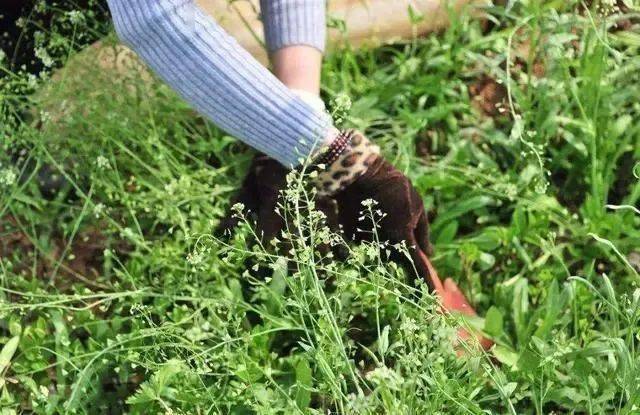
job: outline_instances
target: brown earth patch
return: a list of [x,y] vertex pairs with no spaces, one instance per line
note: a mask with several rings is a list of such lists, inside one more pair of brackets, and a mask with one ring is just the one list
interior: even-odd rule
[[437,140],[437,132],[431,129],[420,132],[416,141],[416,148],[415,146],[416,155],[422,158],[427,158],[431,156],[432,150],[433,142]]
[[[605,16],[611,16],[619,14],[623,15],[632,12],[633,10],[625,4],[624,0],[617,0],[613,5],[602,5],[603,1],[587,0],[580,9],[583,14],[586,14],[587,9]],[[633,17],[621,16],[609,29],[610,32],[616,32],[620,31],[631,30],[635,24],[640,23],[640,19]],[[599,3],[594,7],[593,8],[594,3]]]
[[487,75],[482,75],[478,80],[469,86],[469,92],[472,98],[472,104],[482,113],[487,116],[494,117],[502,116],[507,113],[507,90],[505,86],[499,83],[494,79]]
[[113,242],[102,232],[98,226],[93,226],[79,232],[70,243],[60,236],[55,236],[46,242],[47,246],[41,246],[23,231],[14,217],[8,215],[0,219],[0,258],[11,261],[15,272],[34,276],[40,278],[48,278],[59,288],[64,291],[76,282],[81,282],[95,289],[104,289],[108,287],[99,280],[103,274],[104,256],[104,251],[109,248],[118,253],[126,253],[131,248],[122,241]]

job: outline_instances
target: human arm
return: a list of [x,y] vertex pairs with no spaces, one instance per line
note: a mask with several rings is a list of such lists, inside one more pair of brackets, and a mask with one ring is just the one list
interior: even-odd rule
[[260,0],[262,18],[264,25],[265,41],[275,76],[291,89],[304,91],[318,95],[320,86],[320,73],[322,58],[325,49],[326,27],[326,0]]
[[108,0],[118,36],[128,45],[166,82],[197,110],[221,128],[288,167],[296,166],[301,158],[307,157],[325,141],[330,141],[334,130],[329,116],[312,108],[293,93],[265,68],[259,63],[197,6],[193,0]]

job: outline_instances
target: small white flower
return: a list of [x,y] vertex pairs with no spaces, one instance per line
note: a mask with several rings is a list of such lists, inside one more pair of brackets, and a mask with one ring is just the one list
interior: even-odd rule
[[110,165],[109,161],[105,156],[101,155],[99,155],[96,159],[96,166],[101,169],[105,169],[110,167]]
[[370,207],[377,206],[378,202],[373,199],[369,198],[370,199],[366,199],[361,202],[362,206],[366,207]]
[[39,47],[35,49],[35,56],[39,58],[42,62],[45,67],[50,67],[52,66],[54,62],[47,50],[43,47]]
[[193,266],[197,266],[203,264],[204,261],[206,256],[207,250],[196,250],[193,252],[188,254],[186,259],[189,264]]
[[85,17],[83,13],[81,11],[77,10],[73,10],[66,13],[67,17],[68,17],[70,22],[74,24],[78,24],[83,22]]
[[0,171],[0,185],[3,185],[7,187],[11,186],[16,182],[17,176],[16,172],[12,169],[10,168],[6,168],[1,170]]
[[347,111],[351,108],[352,104],[352,102],[349,96],[343,93],[336,95],[334,102],[334,105],[337,111],[338,110]]
[[40,110],[40,119],[43,124],[48,124],[50,121],[51,123],[52,118],[50,113],[42,110],[41,112]]
[[134,239],[135,237],[135,235],[132,229],[128,227],[125,227],[122,231],[122,236],[128,239]]
[[93,212],[96,218],[98,218],[104,213],[105,209],[105,205],[103,203],[99,203],[95,205],[93,209]]
[[414,319],[410,318],[402,322],[400,327],[402,331],[409,332],[407,333],[412,333],[416,332],[420,330],[420,328]]
[[164,188],[165,192],[169,195],[173,195],[179,187],[179,182],[175,179],[171,179],[170,183],[165,184]]
[[[38,82],[38,78],[34,75],[32,74],[28,74],[27,77],[27,86],[29,89],[33,89],[37,86]],[[0,60],[1,62],[1,58]]]

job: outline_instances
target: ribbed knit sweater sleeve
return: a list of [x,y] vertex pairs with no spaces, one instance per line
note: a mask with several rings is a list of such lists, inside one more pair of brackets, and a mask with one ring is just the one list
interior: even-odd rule
[[324,53],[326,34],[326,0],[260,0],[262,19],[264,24],[265,40],[268,51],[273,52],[285,46],[298,45],[305,45],[314,47]]
[[116,31],[123,42],[129,46],[167,83],[198,111],[206,116],[224,130],[289,167],[299,164],[299,159],[309,156],[331,129],[331,119],[324,113],[313,109],[293,93],[258,62],[196,5],[193,0],[108,0]]

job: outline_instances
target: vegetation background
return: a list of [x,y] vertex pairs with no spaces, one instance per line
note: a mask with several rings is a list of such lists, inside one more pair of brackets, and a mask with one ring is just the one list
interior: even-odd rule
[[[473,322],[497,343],[493,351],[457,358],[451,344],[459,320],[441,315],[425,287],[387,259],[386,247],[374,243],[350,246],[326,229],[299,177],[292,177],[281,208],[290,214],[288,251],[256,243],[249,223],[241,226],[230,240],[212,236],[248,166],[253,152],[194,113],[166,86],[133,70],[123,77],[99,71],[89,59],[80,72],[51,79],[51,73],[96,39],[107,36],[107,48],[116,44],[104,4],[90,0],[83,3],[40,1],[21,9],[15,36],[5,36],[0,66],[0,414],[119,413],[536,413],[640,413],[640,209],[640,8],[632,1],[516,1],[482,7],[483,19],[469,17],[469,9],[453,17],[451,26],[440,34],[373,49],[345,50],[327,55],[323,70],[323,96],[344,125],[358,127],[380,143],[386,156],[415,182],[432,217],[433,260],[442,274],[456,279],[484,318]],[[348,261],[334,261],[318,247],[327,243],[349,249]],[[366,215],[376,215],[375,207],[363,206]]]

